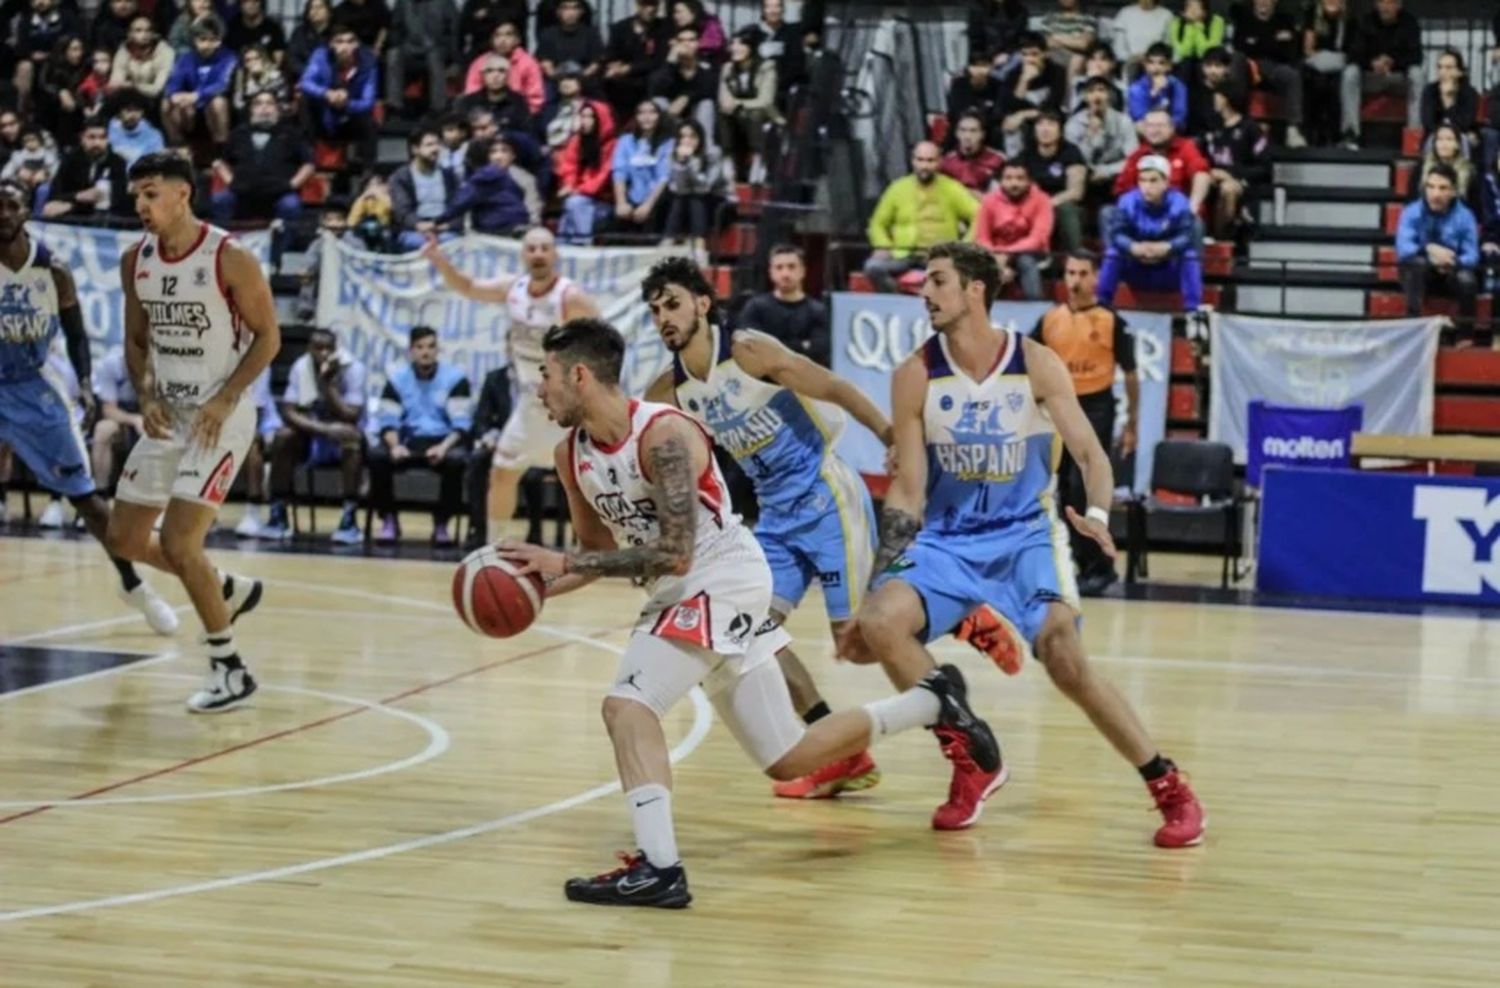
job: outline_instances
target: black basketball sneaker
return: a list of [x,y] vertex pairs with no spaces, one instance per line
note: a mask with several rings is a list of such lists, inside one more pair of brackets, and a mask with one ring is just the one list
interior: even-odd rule
[[678,909],[687,907],[693,900],[687,884],[685,870],[680,864],[663,868],[654,867],[639,850],[635,855],[620,853],[622,867],[590,878],[584,877],[569,879],[564,886],[565,896],[572,901],[603,905],[636,906]]

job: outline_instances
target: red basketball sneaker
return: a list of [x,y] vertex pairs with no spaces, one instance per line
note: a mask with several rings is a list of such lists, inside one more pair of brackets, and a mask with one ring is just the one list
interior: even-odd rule
[[932,829],[948,831],[965,829],[975,824],[981,815],[984,801],[1008,781],[1008,766],[1001,762],[993,772],[986,772],[978,766],[970,753],[967,736],[949,728],[940,726],[933,729],[939,739],[943,754],[953,763],[953,773],[947,801],[936,810],[932,818]]
[[1174,766],[1164,777],[1146,783],[1165,822],[1155,833],[1154,841],[1157,846],[1165,848],[1178,848],[1196,845],[1202,842],[1207,820],[1202,807],[1181,772]]
[[834,797],[843,792],[861,791],[872,788],[878,784],[881,778],[880,770],[867,750],[856,755],[830,763],[809,774],[794,780],[773,783],[773,792],[776,797],[796,799],[820,799]]
[[964,619],[954,633],[954,637],[969,644],[977,650],[988,657],[1007,675],[1016,675],[1021,671],[1025,652],[1024,646],[1012,628],[994,608],[987,604],[982,604]]

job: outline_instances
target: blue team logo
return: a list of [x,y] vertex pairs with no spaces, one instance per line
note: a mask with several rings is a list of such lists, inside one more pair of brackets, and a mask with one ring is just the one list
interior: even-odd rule
[[954,401],[951,395],[945,395],[941,397],[939,404],[942,411],[951,411],[954,405]]
[[1012,392],[1007,395],[1006,400],[1009,409],[1014,413],[1019,413],[1022,409],[1025,403],[1025,396],[1019,392]]
[[0,295],[0,341],[22,344],[38,342],[49,337],[53,328],[52,314],[40,310],[30,284],[14,281],[5,284]]
[[730,395],[738,395],[742,387],[742,382],[735,378],[731,378],[724,383],[724,390]]

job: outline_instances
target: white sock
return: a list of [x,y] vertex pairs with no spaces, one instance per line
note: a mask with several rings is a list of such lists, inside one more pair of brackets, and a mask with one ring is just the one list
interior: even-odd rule
[[648,784],[629,791],[625,795],[631,814],[637,846],[652,865],[660,868],[674,866],[680,863],[671,808],[672,791],[659,784]]
[[872,741],[882,737],[933,724],[938,721],[941,710],[941,704],[936,694],[922,687],[915,687],[900,694],[865,704],[864,708],[872,719]]

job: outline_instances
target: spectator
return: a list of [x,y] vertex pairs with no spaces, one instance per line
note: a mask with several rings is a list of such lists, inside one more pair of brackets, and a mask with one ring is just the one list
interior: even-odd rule
[[1081,150],[1063,138],[1063,125],[1060,117],[1049,111],[1038,118],[1031,146],[1017,160],[1024,164],[1034,184],[1051,197],[1054,213],[1054,241],[1059,251],[1079,250],[1083,235],[1082,204],[1087,191],[1087,166]]
[[1487,289],[1493,292],[1499,279],[1496,268],[1500,268],[1500,158],[1485,171],[1481,185],[1481,220],[1480,235],[1482,256],[1486,272]]
[[830,365],[831,332],[827,308],[821,301],[807,296],[805,254],[801,248],[787,244],[772,246],[769,255],[769,275],[773,291],[755,295],[743,307],[736,322],[737,328],[756,329],[776,337],[790,349],[825,367]]
[[1083,74],[1075,78],[1070,85],[1069,108],[1072,113],[1084,108],[1086,83],[1091,79],[1098,78],[1107,80],[1111,85],[1110,103],[1114,110],[1124,112],[1126,108],[1126,88],[1120,78],[1119,63],[1111,47],[1107,44],[1100,42],[1093,45],[1086,56]]
[[1300,63],[1301,46],[1296,25],[1291,16],[1277,10],[1277,0],[1243,0],[1230,9],[1234,46],[1243,56],[1254,63],[1263,87],[1274,93],[1281,103],[1282,114],[1288,123],[1285,144],[1291,148],[1305,147],[1307,142],[1300,129],[1303,119],[1303,79]]
[[35,193],[44,185],[51,182],[57,171],[59,163],[57,148],[49,133],[29,127],[21,134],[20,145],[10,156],[0,173],[0,179],[15,179]]
[[1151,46],[1145,56],[1143,74],[1129,87],[1128,102],[1129,114],[1139,128],[1145,115],[1154,110],[1169,112],[1175,128],[1186,130],[1188,109],[1187,88],[1173,73],[1170,47],[1162,42]]
[[1424,88],[1420,112],[1423,129],[1430,137],[1440,124],[1449,124],[1464,135],[1477,133],[1479,95],[1467,79],[1467,70],[1462,54],[1453,48],[1447,48],[1439,55],[1437,61],[1437,79]]
[[511,65],[503,56],[491,54],[485,57],[485,64],[482,72],[483,84],[479,90],[466,95],[459,100],[458,106],[461,111],[467,113],[477,109],[487,110],[493,115],[496,126],[505,131],[529,131],[533,123],[526,99],[509,84]]
[[778,103],[784,105],[787,93],[792,86],[806,81],[806,64],[802,37],[804,30],[802,25],[789,22],[785,19],[785,0],[761,0],[761,21],[747,29],[754,37],[752,44],[761,60],[776,65],[778,85]]
[[581,0],[561,0],[557,8],[559,21],[557,25],[549,27],[539,33],[536,55],[545,76],[555,80],[560,66],[566,63],[577,63],[586,79],[597,77],[604,54],[604,46],[598,32],[592,25],[584,23],[584,6]]
[[100,411],[91,438],[91,462],[95,479],[106,497],[111,497],[117,478],[117,468],[122,466],[131,449],[145,431],[138,399],[126,365],[123,346],[114,346],[92,370],[93,391]]
[[285,503],[293,490],[293,475],[299,463],[314,467],[338,465],[341,473],[342,509],[340,521],[330,540],[339,544],[357,544],[362,540],[356,516],[365,452],[363,425],[367,398],[365,370],[348,351],[339,348],[336,334],[327,328],[315,328],[310,335],[306,352],[292,363],[280,404],[281,424],[270,443],[270,508],[268,525],[262,529],[261,538],[284,538],[290,534]]
[[92,118],[82,128],[79,146],[64,155],[50,188],[48,198],[42,209],[42,217],[50,219],[66,215],[77,218],[86,218],[108,214],[116,216],[131,216],[136,211],[127,191],[126,165],[123,159],[110,148],[106,123],[100,118]]
[[287,77],[300,80],[315,53],[331,41],[332,9],[328,0],[307,0],[302,17],[288,44],[286,59]]
[[1364,94],[1394,92],[1406,89],[1408,100],[1408,126],[1414,128],[1421,125],[1421,103],[1424,79],[1421,27],[1415,16],[1403,9],[1401,0],[1375,0],[1375,9],[1358,21],[1350,49],[1350,57],[1342,76],[1342,117],[1345,146],[1358,147],[1361,129],[1361,105]]
[[128,40],[115,54],[111,76],[111,90],[115,93],[133,91],[154,105],[161,98],[175,62],[175,54],[169,45],[158,36],[155,28],[148,17],[138,16],[132,20]]
[[440,160],[445,168],[451,170],[460,181],[467,176],[467,153],[470,145],[479,141],[488,141],[498,136],[500,132],[493,115],[488,109],[476,109],[467,112],[466,116],[468,136],[456,150],[450,154],[446,153]]
[[145,119],[146,105],[144,99],[130,90],[116,102],[116,116],[109,122],[108,137],[111,148],[125,160],[127,168],[143,155],[165,149],[165,141],[160,131]]
[[[560,20],[559,12],[562,4],[566,0],[538,0],[535,12],[535,31],[537,35],[546,30],[559,24]],[[591,27],[596,23],[592,4],[587,0],[579,0],[581,14],[580,23]]]
[[1450,124],[1440,124],[1428,140],[1422,164],[1421,179],[1425,188],[1425,178],[1437,165],[1445,165],[1453,170],[1455,187],[1459,200],[1468,203],[1473,202],[1476,189],[1474,165],[1470,158],[1470,148],[1467,138]]
[[389,181],[393,222],[398,238],[398,246],[405,252],[420,250],[428,236],[441,232],[438,222],[457,195],[459,183],[455,174],[441,166],[442,143],[437,129],[424,126],[412,132],[408,139],[409,162],[394,172]]
[[1030,13],[1022,0],[970,0],[967,35],[970,45],[970,59],[981,53],[997,68],[1005,65],[1017,48],[1021,35],[1029,29]]
[[1220,121],[1214,108],[1216,94],[1222,91],[1245,95],[1249,87],[1249,64],[1224,47],[1210,49],[1198,63],[1194,78],[1188,82],[1188,123],[1183,132],[1190,135],[1205,135],[1217,127]]
[[668,189],[671,194],[663,235],[669,240],[688,243],[693,254],[702,264],[708,261],[707,239],[716,228],[720,212],[730,199],[732,187],[722,152],[708,141],[702,127],[694,120],[685,120],[677,127],[675,143],[671,157]]
[[1106,234],[1107,251],[1099,275],[1099,299],[1106,305],[1112,305],[1116,288],[1121,281],[1143,291],[1179,291],[1186,311],[1198,310],[1202,301],[1202,268],[1195,242],[1195,213],[1187,197],[1170,186],[1171,163],[1157,154],[1142,158],[1136,170],[1140,187],[1127,193],[1110,213],[1110,222]]
[[13,109],[0,109],[0,167],[4,166],[12,155],[22,147],[22,123],[18,114]]
[[1190,77],[1198,62],[1209,50],[1224,45],[1226,23],[1223,16],[1209,12],[1207,0],[1184,0],[1182,14],[1172,19],[1168,32],[1168,40],[1174,60],[1178,65],[1185,82]]
[[[1120,314],[1099,303],[1097,261],[1093,253],[1077,252],[1066,257],[1064,275],[1066,302],[1051,309],[1038,320],[1032,335],[1035,340],[1055,351],[1069,371],[1080,406],[1105,451],[1113,448],[1116,401],[1113,391],[1117,365],[1124,374],[1128,416],[1118,446],[1120,457],[1129,457],[1136,449],[1138,437],[1139,384],[1134,339]],[[1098,596],[1117,578],[1110,560],[1095,541],[1078,533],[1072,537],[1074,558],[1079,572],[1079,592],[1085,596]],[[1065,451],[1057,470],[1058,500],[1073,511],[1082,511],[1088,503],[1082,473],[1073,457]]]
[[346,241],[363,249],[375,252],[385,252],[390,249],[393,231],[393,213],[388,185],[378,173],[369,173],[365,179],[359,194],[350,208],[345,225],[347,232],[343,237]]
[[960,239],[964,228],[973,226],[979,205],[960,183],[940,173],[940,150],[933,142],[924,141],[914,145],[910,174],[891,183],[884,191],[868,223],[867,233],[874,251],[864,265],[864,272],[881,292],[897,291],[897,277],[925,267],[925,250],[936,244]]
[[[460,177],[464,147],[470,137],[470,126],[466,116],[458,111],[445,115],[439,122],[439,130],[442,144],[438,161],[440,167],[453,173],[456,178]],[[478,115],[487,116],[493,129],[493,117],[486,111],[476,111]]]
[[525,190],[512,172],[515,159],[513,145],[502,136],[487,140],[471,141],[466,156],[467,175],[448,207],[437,219],[437,226],[452,225],[469,216],[475,231],[505,236],[518,235],[533,223]]
[[109,0],[107,10],[101,10],[96,17],[89,35],[90,45],[94,50],[103,49],[113,54],[128,40],[131,23],[139,15],[138,0]]
[[940,168],[942,174],[954,179],[966,187],[977,201],[981,199],[994,183],[1005,160],[1004,156],[985,144],[984,122],[979,112],[970,110],[959,116],[955,130],[957,141],[955,149],[944,155]]
[[286,31],[278,19],[266,15],[265,0],[239,0],[237,11],[227,24],[225,43],[231,50],[242,54],[251,46],[260,48],[278,69],[285,61],[288,44]]
[[1403,209],[1396,236],[1396,252],[1409,316],[1421,315],[1427,292],[1437,290],[1457,297],[1461,317],[1472,327],[1476,309],[1479,244],[1477,225],[1472,211],[1459,199],[1457,177],[1451,166],[1439,162],[1428,171],[1423,182],[1423,195]]
[[579,115],[579,127],[559,156],[556,169],[563,212],[558,231],[559,239],[568,244],[590,244],[595,228],[609,218],[612,169],[615,147],[613,127],[604,117],[604,105],[590,101],[585,103]]
[[463,481],[467,462],[466,437],[471,425],[471,383],[457,366],[439,362],[437,332],[428,326],[416,326],[409,333],[409,363],[392,373],[383,390],[378,418],[379,440],[368,452],[371,502],[383,521],[376,541],[390,543],[400,537],[399,523],[394,510],[394,473],[413,468],[435,469],[441,479],[440,503],[434,514],[433,544],[447,546],[454,541],[446,523],[462,509]]
[[947,117],[951,127],[956,129],[958,121],[966,112],[977,113],[984,122],[986,144],[1002,144],[1004,139],[1000,112],[1005,99],[1005,86],[992,72],[992,63],[989,55],[976,50],[971,55],[965,72],[952,78],[949,85],[947,107]]
[[54,133],[62,147],[71,147],[75,142],[83,121],[83,109],[79,95],[81,87],[92,70],[86,59],[86,49],[81,39],[76,36],[62,39],[42,67],[39,83],[33,95],[33,121]]
[[178,57],[193,50],[193,25],[201,18],[209,16],[217,16],[213,0],[188,0],[179,15],[172,23],[167,35],[167,40]]
[[672,0],[668,10],[669,18],[674,36],[678,36],[685,30],[690,29],[695,33],[697,40],[696,54],[703,63],[710,66],[716,65],[723,57],[727,46],[726,34],[718,17],[706,11],[701,0]]
[[778,86],[776,62],[762,59],[756,50],[755,42],[758,36],[752,28],[737,33],[730,41],[728,62],[722,68],[718,94],[719,128],[725,153],[738,179],[759,183],[765,179],[764,152],[769,134],[785,122],[776,104]]
[[1268,153],[1269,143],[1264,130],[1259,123],[1246,117],[1244,97],[1237,93],[1222,91],[1215,94],[1216,110],[1222,123],[1203,140],[1203,152],[1210,165],[1210,179],[1214,204],[1210,224],[1212,235],[1220,239],[1233,239],[1240,223],[1240,212],[1246,190],[1269,180],[1271,173]]
[[1047,260],[1053,229],[1054,211],[1050,197],[1032,182],[1023,162],[1013,161],[1003,167],[998,188],[984,197],[974,224],[975,240],[995,254],[1001,270],[1002,285],[1018,279],[1024,299],[1035,300],[1043,298],[1041,267]]
[[384,0],[340,0],[333,11],[333,20],[336,25],[353,30],[362,47],[373,53],[378,61],[385,51],[392,22],[390,9]]
[[664,199],[670,177],[670,161],[674,143],[660,110],[654,102],[644,99],[637,109],[633,128],[618,140],[612,163],[616,225],[629,232],[656,233],[665,217]]
[[611,27],[604,58],[602,89],[617,117],[623,119],[647,96],[650,78],[664,63],[671,44],[670,23],[657,15],[659,5],[658,0],[636,0],[634,15],[616,22]]
[[529,16],[528,0],[464,0],[459,14],[460,30],[460,48],[465,62],[471,62],[491,49],[495,29],[502,23],[511,23],[515,28],[515,35],[518,40],[526,36],[526,28]]
[[614,118],[609,105],[603,101],[586,97],[583,87],[582,67],[575,63],[568,62],[559,67],[557,78],[558,98],[547,110],[543,125],[543,131],[547,147],[556,154],[566,147],[578,129],[584,107],[592,105],[596,118],[605,122],[608,130],[612,133],[614,129]]
[[1132,73],[1144,60],[1151,47],[1167,41],[1173,17],[1170,11],[1158,5],[1157,0],[1138,0],[1135,4],[1121,9],[1115,16],[1114,24],[1116,37],[1114,49],[1125,62],[1127,73]]
[[491,40],[490,51],[475,58],[470,64],[465,77],[464,94],[474,94],[485,87],[484,72],[491,56],[498,55],[506,60],[509,87],[523,98],[528,114],[533,116],[540,113],[545,104],[545,89],[542,71],[534,57],[522,47],[520,34],[515,24],[505,20],[495,28]]
[[30,11],[16,19],[15,68],[14,82],[21,107],[28,106],[34,86],[47,59],[64,38],[80,36],[80,25],[75,13],[60,8],[57,0],[30,0]]
[[224,227],[234,220],[264,219],[273,216],[290,225],[302,215],[300,191],[314,173],[307,144],[302,135],[282,124],[279,100],[269,91],[261,91],[250,100],[249,121],[233,129],[222,158],[214,163],[214,171],[224,188],[212,196],[212,213],[215,223]]
[[716,121],[715,100],[718,94],[718,77],[711,65],[700,59],[699,37],[693,27],[684,27],[677,30],[665,65],[652,76],[649,87],[650,97],[665,103],[665,113],[676,119],[694,118],[710,133]]
[[427,103],[432,112],[441,113],[447,106],[450,75],[455,75],[459,56],[459,15],[452,0],[396,0],[392,16],[389,46],[385,56],[385,95],[387,103],[394,107],[404,106],[408,74],[415,70],[426,83]]
[[1004,151],[1014,157],[1024,147],[1034,121],[1044,110],[1060,113],[1067,94],[1066,71],[1046,57],[1046,39],[1037,32],[1025,32],[1018,42],[1019,59],[1017,68],[1007,77],[1000,112],[1003,117]]
[[356,147],[362,167],[368,169],[374,166],[377,133],[374,116],[377,94],[378,65],[375,53],[363,46],[353,28],[341,23],[332,29],[329,43],[315,52],[300,80],[306,132],[315,137],[334,142],[347,142]]
[[96,50],[90,54],[90,72],[79,86],[77,92],[79,106],[85,118],[99,115],[104,109],[104,102],[109,90],[109,84],[112,71],[113,56],[110,51]]
[[1192,141],[1175,133],[1170,116],[1163,111],[1153,111],[1146,116],[1142,130],[1142,143],[1127,161],[1115,183],[1115,195],[1120,198],[1139,188],[1138,170],[1145,157],[1159,157],[1168,162],[1169,185],[1189,198],[1193,213],[1199,214],[1210,190],[1209,165]]
[[1050,57],[1072,77],[1081,73],[1084,69],[1085,57],[1097,40],[1097,22],[1095,18],[1080,11],[1081,0],[1058,0],[1058,9],[1044,16],[1041,21],[1041,30],[1046,38]]
[[1340,100],[1341,77],[1346,65],[1353,32],[1346,0],[1311,0],[1303,22],[1304,87],[1305,91],[1305,126],[1311,142],[1319,146],[1331,145],[1339,139],[1341,129]]
[[255,44],[241,50],[240,63],[234,74],[231,86],[231,106],[237,118],[243,120],[248,116],[253,99],[261,93],[268,93],[274,100],[279,110],[290,105],[288,84],[276,62],[265,50]]
[[206,130],[214,145],[222,145],[228,138],[230,119],[228,90],[237,62],[235,54],[222,46],[223,26],[216,16],[207,15],[193,25],[192,50],[178,57],[164,91],[162,117],[169,144],[179,145],[200,130]]
[[1084,93],[1086,104],[1067,121],[1064,132],[1065,140],[1078,148],[1088,168],[1089,188],[1091,192],[1109,190],[1130,156],[1139,147],[1139,136],[1129,116],[1111,106],[1113,88],[1109,80],[1096,77],[1088,80]]

